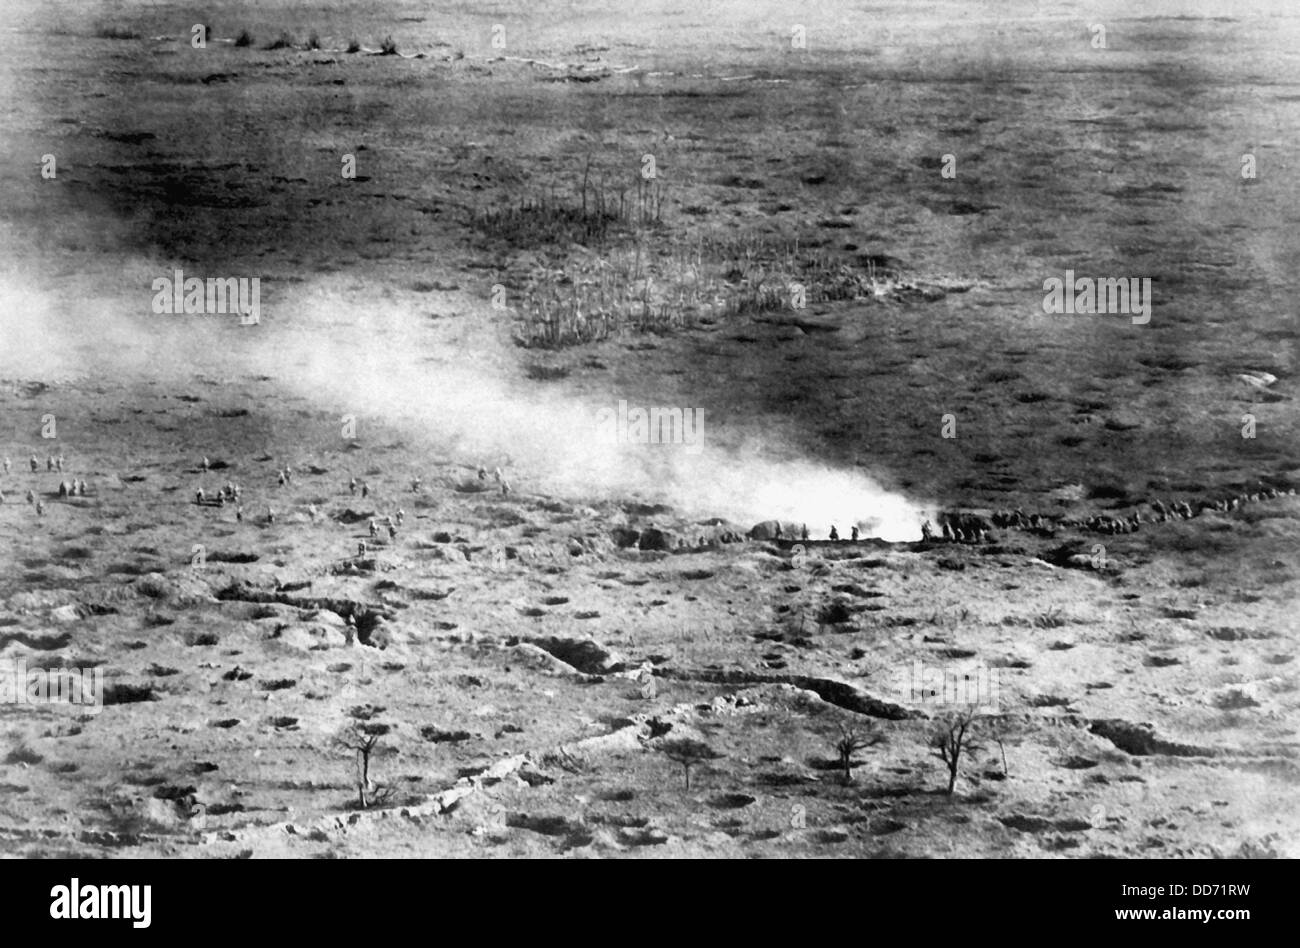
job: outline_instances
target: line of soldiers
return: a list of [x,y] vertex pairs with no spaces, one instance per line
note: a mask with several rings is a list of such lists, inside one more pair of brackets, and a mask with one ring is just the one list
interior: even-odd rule
[[[57,458],[53,456],[48,456],[46,460],[46,468],[48,472],[63,472],[65,460],[61,453]],[[32,454],[29,460],[30,470],[34,473],[39,471],[39,461],[36,455]],[[3,463],[5,473],[9,473],[11,466],[11,460],[6,456]]]
[[[832,524],[829,533],[829,540],[833,542],[838,542],[841,538],[836,525]],[[851,528],[851,541],[855,542],[860,539],[860,528],[854,524]],[[808,534],[805,524],[801,532],[801,539],[808,540]]]
[[[48,456],[46,460],[46,468],[48,472],[64,472],[65,459],[62,454],[58,456]],[[29,458],[30,471],[35,474],[40,468],[39,458],[34,454]],[[12,460],[8,457],[3,457],[3,470],[7,475],[12,469]]]
[[940,530],[939,537],[936,537],[934,526],[930,520],[925,520],[921,526],[923,541],[930,542],[940,539],[945,542],[972,543],[982,543],[991,539],[991,526],[988,520],[977,514],[966,512],[945,512],[937,513]]
[[[1086,518],[1051,518],[1037,513],[1026,515],[1020,507],[1012,511],[999,510],[991,516],[993,526],[1025,530],[1051,530],[1057,526],[1110,535],[1138,532],[1144,524],[1164,523],[1176,520],[1189,520],[1208,512],[1230,513],[1238,510],[1248,504],[1297,494],[1294,487],[1284,489],[1263,485],[1258,489],[1212,500],[1204,499],[1194,504],[1184,500],[1165,502],[1156,497],[1147,504],[1151,511],[1145,516],[1140,509],[1129,514],[1113,516],[1093,515]],[[921,530],[927,539],[932,537],[928,521]]]
[[[837,542],[841,540],[837,525],[831,524],[828,539],[833,542]],[[799,536],[800,542],[807,542],[811,538],[806,522],[801,527]],[[851,528],[851,540],[857,542],[860,538],[860,528],[854,524]],[[784,539],[782,525],[777,521],[774,538],[778,540]],[[508,487],[504,492],[508,492]]]

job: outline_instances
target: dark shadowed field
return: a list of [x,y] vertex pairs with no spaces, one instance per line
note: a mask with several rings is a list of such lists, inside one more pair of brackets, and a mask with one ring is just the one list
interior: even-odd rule
[[[0,25],[0,457],[0,675],[7,667],[103,669],[103,708],[0,702],[0,855],[1299,856],[1296,659],[1300,467],[1296,306],[1300,284],[1300,8],[1278,3],[1116,2],[848,2],[794,15],[781,2],[22,3]],[[154,312],[155,280],[184,275],[260,279],[260,318]],[[1044,281],[1065,275],[1150,280],[1150,316],[1044,313]],[[596,417],[621,402],[704,413],[697,444],[607,444]],[[988,680],[954,784],[929,742],[964,702],[925,698],[916,669]],[[966,543],[922,541],[922,522],[1016,510],[1043,521],[982,531]],[[834,745],[848,729],[864,739],[845,780]],[[358,788],[356,745],[374,738],[367,785]],[[772,518],[786,523],[780,539],[747,534]],[[198,505],[230,482],[240,503]],[[85,496],[59,497],[62,479],[85,479]],[[1135,533],[1088,523],[1138,516]],[[1161,518],[1160,506],[1183,502],[1196,516]],[[709,749],[683,778],[692,740]]]

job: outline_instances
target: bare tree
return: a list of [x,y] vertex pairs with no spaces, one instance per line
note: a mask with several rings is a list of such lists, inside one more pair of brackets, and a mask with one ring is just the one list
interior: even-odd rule
[[370,764],[380,738],[391,732],[392,728],[389,724],[368,721],[354,723],[345,728],[338,738],[338,743],[348,751],[355,752],[357,763],[357,785],[360,807],[364,809],[373,804],[380,803],[387,799],[392,791],[392,787],[381,787],[370,780]]
[[944,762],[949,772],[949,780],[946,793],[953,793],[963,751],[974,751],[978,746],[971,736],[971,729],[978,710],[973,705],[963,710],[950,715],[939,722],[930,740],[931,752]]
[[873,729],[864,733],[841,722],[838,726],[839,735],[834,744],[843,773],[844,783],[852,783],[852,768],[857,762],[853,760],[853,753],[884,742],[884,736]]
[[707,761],[719,759],[723,756],[701,741],[687,738],[679,738],[659,744],[659,750],[675,762],[683,766],[685,774],[685,787],[689,792],[691,767]]

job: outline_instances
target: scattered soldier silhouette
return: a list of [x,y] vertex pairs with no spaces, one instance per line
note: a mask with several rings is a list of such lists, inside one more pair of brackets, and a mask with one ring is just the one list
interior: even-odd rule
[[805,541],[809,541],[809,532],[806,523],[804,523],[801,528],[801,540]]
[[419,493],[421,488],[421,478],[417,476],[412,480],[411,485],[411,491],[414,493]]
[[367,483],[363,483],[361,486],[361,494],[362,498],[366,498],[369,492],[369,488]]
[[284,487],[287,483],[287,479],[284,472],[280,471],[278,475],[278,482],[279,486]]
[[292,469],[290,465],[286,465],[283,472],[287,481],[291,483],[293,473]]
[[397,534],[397,530],[396,526],[390,523],[388,526],[388,530],[390,539],[395,541]]
[[351,477],[349,483],[349,489],[351,494],[355,495],[357,488],[358,484],[355,477]]
[[653,699],[656,695],[656,684],[652,669],[648,667],[643,667],[639,672],[637,680],[640,685],[640,692],[643,698],[648,700]]
[[400,526],[403,522],[405,514],[403,509],[399,508],[396,513],[396,523]]
[[61,498],[66,498],[72,495],[72,493],[66,481],[61,480],[59,484],[58,496]]
[[11,471],[11,462],[10,458],[6,456],[4,459],[3,464],[4,472],[7,474]]
[[242,506],[237,506],[236,511],[236,518],[237,522],[243,522],[243,510]]
[[204,503],[206,498],[205,491],[201,487],[196,490],[195,499],[196,504],[202,505]]
[[362,540],[358,542],[357,556],[364,556],[367,552],[367,546],[366,541]]
[[774,535],[774,539],[779,540],[783,539],[783,533],[781,525],[778,520],[776,527]]
[[26,493],[26,501],[30,504],[36,502],[36,497],[33,491],[30,488]]
[[30,468],[32,472],[37,472],[39,468],[39,463],[36,455],[34,453],[30,459]]
[[64,457],[62,454],[57,457],[56,462],[56,467],[59,472],[64,472]]
[[858,526],[855,525],[851,527],[851,537],[852,541],[859,541],[860,532]]
[[477,467],[477,475],[479,480],[486,480],[487,476],[486,468],[481,465]]
[[493,475],[495,480],[500,486],[502,495],[508,495],[510,492],[510,488],[509,484],[506,480],[500,467],[495,467]]
[[832,541],[839,541],[839,535],[836,526],[832,525],[830,529],[829,539]]
[[47,471],[54,471],[55,467],[55,464],[53,456],[47,456]]
[[45,506],[43,502],[39,500],[36,503],[36,512],[38,516],[43,516],[45,511]]
[[205,455],[202,459],[201,464],[202,468],[206,471],[210,469],[210,459]]
[[926,519],[922,524],[921,529],[923,540],[927,542],[933,540],[933,528],[930,520]]

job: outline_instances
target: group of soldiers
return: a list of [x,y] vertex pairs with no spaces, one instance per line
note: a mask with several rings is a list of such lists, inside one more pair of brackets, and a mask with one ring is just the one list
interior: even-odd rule
[[[64,472],[64,457],[61,453],[58,457],[48,456],[46,460],[46,469],[50,472]],[[32,454],[29,460],[30,469],[32,473],[38,472],[40,467],[40,463],[37,455]],[[8,456],[3,459],[3,469],[5,474],[11,473],[12,463]]]
[[[209,506],[224,507],[228,504],[234,504],[236,508],[236,520],[242,522],[243,518],[243,508],[240,502],[242,498],[242,488],[232,482],[228,481],[211,498],[201,486],[195,492],[195,503],[200,506]],[[268,516],[269,522],[273,522],[274,514],[268,507]]]
[[[500,467],[498,465],[493,472],[493,477],[499,488],[502,495],[507,495],[512,491],[507,480],[506,480]],[[480,481],[485,481],[487,477],[487,470],[482,466],[477,467],[477,476]]]
[[[983,543],[991,538],[991,526],[988,520],[977,514],[966,512],[940,512],[937,516],[940,528],[939,538],[946,542],[971,543]],[[923,540],[928,542],[936,540],[934,525],[928,519],[923,522],[921,529]],[[997,517],[995,513],[994,524],[998,525]]]
[[[58,457],[51,456],[47,456],[46,463],[46,468],[47,472],[64,472],[64,457],[61,453]],[[37,455],[33,454],[29,460],[30,470],[34,473],[39,471],[39,461]],[[7,474],[10,471],[11,465],[9,458],[4,458],[4,469]]]
[[399,508],[395,515],[387,515],[382,518],[373,518],[369,520],[368,531],[371,539],[379,538],[381,525],[385,528],[389,534],[390,540],[395,540],[397,536],[397,527],[401,526],[405,515],[403,510]]
[[74,479],[70,482],[61,480],[59,485],[58,496],[64,498],[75,496],[86,496],[87,485],[85,479]]
[[1208,512],[1230,513],[1239,510],[1247,504],[1296,494],[1294,488],[1289,488],[1285,491],[1272,487],[1262,487],[1255,491],[1240,493],[1215,500],[1201,500],[1194,505],[1186,501],[1174,501],[1167,504],[1156,498],[1149,502],[1150,513],[1146,519],[1140,510],[1123,517],[1092,516],[1083,521],[1063,520],[1062,525],[1089,531],[1109,534],[1137,532],[1143,523],[1163,523],[1175,520],[1189,520]]
[[[995,511],[987,521],[979,515],[967,513],[942,513],[937,516],[941,529],[941,539],[948,542],[981,543],[991,539],[991,527],[998,528],[1050,532],[1059,527],[1110,535],[1139,532],[1143,524],[1192,519],[1206,512],[1232,513],[1249,503],[1295,495],[1296,490],[1262,486],[1258,489],[1212,500],[1202,500],[1194,504],[1184,500],[1166,503],[1158,499],[1150,500],[1148,514],[1138,509],[1124,516],[1093,515],[1085,518],[1055,518],[1037,513],[1027,514],[1021,509]],[[922,536],[927,542],[939,539],[931,522],[927,519],[922,525]]]
[[[74,479],[70,481],[60,480],[57,495],[62,499],[87,496],[88,485],[85,479]],[[44,502],[33,489],[27,489],[25,496],[26,503],[34,505],[37,516],[43,516],[46,508]],[[65,458],[61,453],[58,457],[50,456],[46,459],[46,472],[63,472],[65,468]],[[29,460],[30,472],[35,473],[40,472],[40,462],[36,454],[32,454]],[[3,460],[3,472],[8,475],[12,470],[12,460],[6,456]],[[6,499],[3,490],[0,490],[0,503],[4,503]]]
[[[801,525],[799,533],[799,540],[804,543],[810,540],[810,534],[806,523]],[[836,542],[841,540],[837,525],[831,524],[829,532],[829,541]],[[851,540],[855,542],[860,539],[860,528],[854,524],[851,528]],[[776,525],[774,538],[778,540],[784,539],[783,529],[779,521]]]

